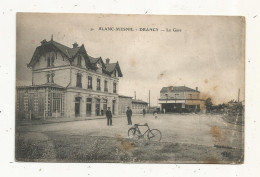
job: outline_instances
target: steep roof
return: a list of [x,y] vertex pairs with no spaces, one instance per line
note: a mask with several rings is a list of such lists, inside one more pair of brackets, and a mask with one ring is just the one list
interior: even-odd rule
[[100,58],[96,58],[89,56],[90,62],[92,64],[93,64],[97,63]]
[[71,61],[72,61],[79,51],[83,52],[84,55],[86,59],[85,62],[86,62],[86,66],[88,67],[87,65],[90,64],[90,68],[95,69],[93,70],[97,69],[95,66],[95,64],[99,61],[101,62],[104,73],[108,74],[112,74],[115,69],[117,69],[119,74],[119,77],[122,77],[122,73],[118,62],[114,63],[106,64],[104,63],[101,57],[96,58],[88,55],[85,48],[83,44],[81,46],[72,48],[69,47],[59,43],[52,39],[49,41],[45,41],[47,40],[42,41],[42,44],[36,48],[29,64],[28,63],[28,67],[30,67],[34,65],[37,61],[40,55],[46,51],[46,49],[50,48],[54,48],[54,50],[58,50],[59,51],[64,55]]
[[162,93],[167,92],[185,92],[183,91],[188,92],[198,92],[199,94],[199,91],[195,90],[185,86],[170,86],[168,87],[163,87],[160,92]]
[[142,100],[137,100],[133,99],[132,102],[133,103],[139,103],[144,104],[148,104],[148,103]]
[[131,98],[132,100],[132,97],[123,95],[119,95],[119,98]]
[[113,72],[115,70],[117,63],[108,63],[110,64],[106,64],[106,70],[109,72]]
[[113,73],[114,70],[117,70],[118,72],[118,76],[120,77],[124,76],[123,75],[121,71],[121,69],[118,62],[114,63],[111,63],[105,64],[106,69],[109,73]]

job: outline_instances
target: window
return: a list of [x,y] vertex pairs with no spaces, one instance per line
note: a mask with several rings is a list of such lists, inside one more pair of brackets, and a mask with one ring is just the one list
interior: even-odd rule
[[116,89],[117,85],[116,83],[113,83],[113,93],[116,93],[117,91],[117,87]]
[[92,77],[90,76],[88,76],[88,89],[92,89]]
[[87,98],[86,102],[87,102],[86,108],[87,114],[90,114],[91,112],[91,110],[92,98]]
[[76,87],[82,88],[82,76],[79,72],[77,75],[77,78]]
[[97,82],[97,90],[101,90],[100,83],[100,79],[98,77]]
[[54,83],[54,74],[53,73],[51,74],[47,74],[47,83]]
[[58,112],[58,114],[61,110],[61,103],[62,95],[59,93],[53,93],[53,98],[52,102],[53,100],[52,105],[52,112]]
[[108,92],[107,84],[107,80],[105,80],[104,83],[104,91],[107,92]]
[[192,99],[192,94],[189,94],[189,98]]
[[47,62],[47,67],[51,67],[55,65],[54,64],[53,65],[55,56],[52,54],[51,56],[51,53],[49,57],[48,55]]
[[77,65],[79,66],[83,66],[81,64],[81,55],[78,55]]
[[116,70],[114,70],[113,75],[115,78],[116,76]]

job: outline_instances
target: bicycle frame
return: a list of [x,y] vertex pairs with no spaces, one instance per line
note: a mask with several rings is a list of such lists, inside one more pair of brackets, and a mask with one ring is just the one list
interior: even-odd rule
[[[137,133],[141,133],[140,134],[139,136],[143,137],[146,133],[150,131],[150,129],[148,125],[148,124],[141,125],[137,124],[135,126],[135,130],[139,132]],[[142,133],[139,128],[139,126],[146,126],[148,128],[145,132],[145,133],[142,134]]]

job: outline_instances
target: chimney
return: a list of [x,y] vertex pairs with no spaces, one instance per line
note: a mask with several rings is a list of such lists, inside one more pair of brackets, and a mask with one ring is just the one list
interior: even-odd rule
[[45,44],[47,42],[45,38],[42,42],[41,40],[41,45]]
[[108,57],[106,60],[106,64],[109,64],[110,60]]
[[78,45],[76,41],[73,45],[72,43],[73,47],[74,48],[78,47]]
[[196,91],[198,91],[198,87],[196,87]]

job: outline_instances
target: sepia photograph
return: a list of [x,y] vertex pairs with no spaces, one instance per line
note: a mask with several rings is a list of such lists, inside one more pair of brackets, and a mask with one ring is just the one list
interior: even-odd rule
[[65,13],[27,13],[17,12],[16,17],[16,78],[15,111],[15,161],[20,162],[90,163],[140,163],[173,164],[244,164],[245,84],[245,18],[240,16],[231,16],[125,15],[103,14]]

